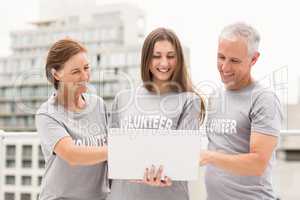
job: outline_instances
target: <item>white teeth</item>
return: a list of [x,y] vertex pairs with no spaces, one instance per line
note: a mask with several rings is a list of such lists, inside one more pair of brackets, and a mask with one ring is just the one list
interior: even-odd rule
[[165,73],[169,71],[169,69],[167,68],[157,68],[158,71]]

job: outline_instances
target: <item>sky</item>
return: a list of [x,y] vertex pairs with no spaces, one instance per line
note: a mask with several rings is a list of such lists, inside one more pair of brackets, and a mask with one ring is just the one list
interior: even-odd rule
[[[276,0],[272,1],[253,0],[249,1],[225,0],[227,1],[209,0],[143,0],[96,0],[98,5],[125,2],[130,3],[139,7],[145,11],[146,15],[146,34],[156,27],[163,26],[173,29],[179,37],[182,43],[190,49],[190,67],[193,80],[197,85],[201,84],[204,91],[206,86],[213,85],[219,82],[219,77],[216,66],[216,53],[217,49],[218,35],[224,26],[231,23],[239,21],[243,21],[252,25],[260,32],[261,38],[260,51],[261,55],[253,70],[253,76],[258,80],[267,80],[274,75],[276,71],[281,70],[282,79],[287,89],[288,101],[293,104],[297,101],[300,72],[298,69],[298,61],[297,52],[300,41],[300,26],[296,19],[300,19],[300,12],[298,12],[297,1],[290,0],[280,1]],[[20,30],[29,28],[28,22],[39,20],[39,0],[28,0],[24,1],[14,0],[10,0],[1,3],[0,22],[1,26],[0,33],[0,57],[9,55],[9,32],[13,30]]]

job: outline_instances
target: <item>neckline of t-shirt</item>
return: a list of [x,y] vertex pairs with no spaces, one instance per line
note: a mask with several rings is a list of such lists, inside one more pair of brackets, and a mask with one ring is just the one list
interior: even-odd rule
[[86,104],[86,106],[80,111],[71,111],[67,109],[63,106],[60,104],[58,104],[55,98],[56,94],[56,93],[55,91],[52,95],[52,103],[56,105],[59,109],[60,111],[60,109],[69,114],[75,116],[79,116],[83,115],[89,110],[90,106],[89,101],[88,94],[84,93],[82,93],[82,97],[84,100]]
[[164,97],[166,96],[179,94],[179,92],[174,91],[170,91],[162,93],[157,93],[150,91],[144,86],[139,86],[141,87],[137,87],[135,91],[136,91],[137,94],[145,94],[157,97]]
[[240,93],[244,93],[243,92],[252,90],[257,86],[258,82],[255,80],[253,80],[250,84],[245,87],[241,88],[243,89],[235,90],[230,90],[225,88],[225,86],[223,86],[223,90],[227,93],[233,93],[231,94],[235,93],[234,94]]

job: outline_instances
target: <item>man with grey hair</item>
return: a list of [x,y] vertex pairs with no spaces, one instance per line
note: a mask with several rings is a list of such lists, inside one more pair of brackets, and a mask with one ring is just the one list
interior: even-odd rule
[[260,55],[258,49],[260,38],[256,30],[252,27],[243,23],[235,23],[224,28],[219,37],[218,52],[218,68],[224,87],[218,88],[213,96],[209,99],[208,116],[206,126],[206,130],[209,142],[207,151],[202,151],[199,164],[207,166],[205,176],[208,200],[270,200],[276,199],[272,186],[271,173],[275,158],[275,150],[278,139],[282,117],[279,100],[273,91],[264,87],[252,78],[251,73],[251,69],[258,59]]

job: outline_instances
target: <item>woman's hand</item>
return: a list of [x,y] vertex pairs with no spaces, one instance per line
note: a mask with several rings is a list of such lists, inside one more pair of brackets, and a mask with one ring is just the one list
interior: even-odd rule
[[141,183],[152,186],[161,187],[168,187],[172,185],[172,182],[170,178],[166,176],[162,177],[163,169],[163,167],[161,166],[156,170],[155,166],[153,164],[150,169],[148,168],[145,169],[144,176],[143,180],[138,180],[130,181],[136,183]]

